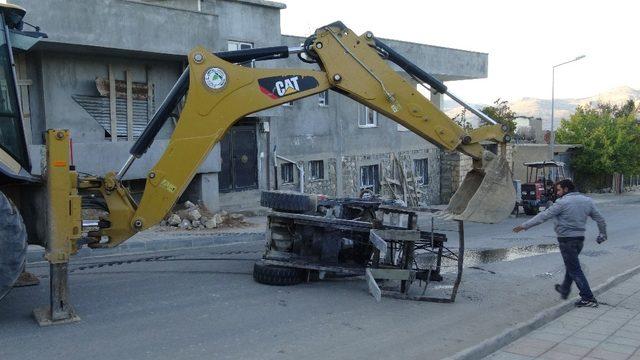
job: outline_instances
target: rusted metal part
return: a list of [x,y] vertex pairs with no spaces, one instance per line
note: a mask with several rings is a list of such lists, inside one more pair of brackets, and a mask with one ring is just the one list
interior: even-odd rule
[[23,271],[20,275],[19,277],[13,285],[14,288],[21,287],[33,286],[41,284],[40,283],[40,281],[37,276],[36,276],[32,273],[25,271]]
[[[116,97],[121,98],[127,98],[127,80],[114,80],[115,86],[110,82],[110,78],[106,79],[98,76],[95,80],[97,91],[102,97],[106,97],[110,96],[112,90],[115,90]],[[148,100],[150,86],[146,83],[132,82],[131,84],[133,100]]]
[[372,227],[372,223],[368,222],[333,218],[325,218],[320,216],[301,214],[287,213],[273,212],[270,216],[276,217],[284,219],[289,219],[293,220],[297,223],[304,225],[309,225],[317,227],[323,227],[343,230],[364,232],[368,233]]
[[298,260],[282,261],[270,259],[263,259],[263,263],[267,265],[281,266],[288,267],[292,267],[304,269],[321,271],[330,272],[343,275],[348,275],[359,276],[364,275],[365,271],[366,270],[362,267],[334,266],[314,263],[302,260]]
[[69,302],[68,275],[68,263],[52,263],[50,266],[50,302],[49,306],[41,307],[34,310],[34,316],[36,320],[41,327],[55,325],[71,323],[80,321],[80,317],[76,314],[74,309]]

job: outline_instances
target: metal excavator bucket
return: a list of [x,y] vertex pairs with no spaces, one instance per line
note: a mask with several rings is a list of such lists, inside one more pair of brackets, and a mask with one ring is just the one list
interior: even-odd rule
[[513,184],[511,171],[505,157],[496,155],[488,151],[483,152],[483,169],[472,169],[465,177],[461,185],[452,197],[447,208],[441,214],[444,218],[483,223],[497,223],[507,218],[513,210],[515,203],[515,192]]

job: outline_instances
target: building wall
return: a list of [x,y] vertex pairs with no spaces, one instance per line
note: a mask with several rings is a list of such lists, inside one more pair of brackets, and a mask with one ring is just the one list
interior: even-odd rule
[[[120,139],[115,143],[106,138],[104,129],[72,97],[77,95],[96,96],[95,77],[108,77],[108,66],[112,67],[117,80],[124,80],[124,70],[130,70],[134,81],[152,84],[154,88],[153,106],[160,104],[186,64],[185,53],[198,44],[214,51],[225,51],[229,40],[252,43],[256,47],[282,45],[298,46],[305,38],[280,35],[280,10],[284,8],[282,4],[261,0],[206,0],[198,1],[122,0],[16,0],[15,3],[28,9],[26,21],[40,26],[49,36],[27,54],[27,67],[30,80],[31,136],[29,140],[34,164],[40,163],[43,131],[53,127],[69,128],[73,134],[76,164],[81,172],[100,174],[119,169],[127,157],[131,142]],[[438,203],[440,196],[440,149],[408,131],[401,131],[394,122],[379,115],[377,128],[358,127],[358,118],[365,108],[346,97],[330,91],[328,107],[319,106],[317,95],[297,101],[290,107],[278,107],[253,114],[257,129],[263,129],[261,123],[269,123],[269,132],[257,130],[259,189],[274,187],[276,174],[273,170],[273,147],[277,146],[277,153],[302,164],[308,172],[309,160],[324,160],[325,178],[320,180],[305,178],[306,191],[338,196],[355,196],[359,191],[359,167],[373,162],[381,166],[381,181],[391,173],[391,154],[401,160],[407,172],[413,172],[412,159],[427,158],[429,163],[429,182],[421,186],[423,203]],[[487,76],[487,54],[391,40],[384,41],[428,71],[444,80],[478,78]],[[220,165],[220,148],[216,146],[199,170],[185,197],[207,199],[205,204],[215,209],[222,205],[254,206],[258,203],[259,191],[239,193],[217,194]],[[163,153],[174,125],[169,120],[146,155],[135,162],[125,179],[142,179]],[[316,65],[300,63],[294,56],[287,60],[258,63],[258,67],[298,68],[317,69]],[[279,187],[297,189],[296,182]]]
[[[127,158],[132,142],[120,138],[116,143],[105,137],[105,129],[72,98],[77,95],[98,96],[95,81],[96,77],[108,78],[108,69],[110,64],[116,80],[125,80],[125,70],[131,71],[134,82],[149,83],[154,89],[152,102],[155,107],[161,103],[177,79],[185,65],[184,55],[196,45],[202,45],[214,51],[227,51],[227,40],[247,41],[259,46],[280,45],[280,4],[261,1],[204,1],[200,4],[203,11],[197,12],[197,2],[147,1],[146,3],[126,0],[89,0],[85,1],[51,0],[46,2],[30,0],[18,0],[17,4],[29,10],[25,20],[40,26],[49,37],[38,44],[26,56],[28,75],[33,84],[29,86],[31,115],[30,132],[30,153],[34,164],[40,164],[43,132],[49,128],[70,128],[74,140],[75,162],[80,171],[93,174],[101,174],[119,169]],[[210,199],[208,205],[215,209],[220,205],[216,196],[210,196],[211,190],[202,187],[214,187],[217,195],[217,175],[220,170],[220,149],[217,145],[203,163],[188,192]],[[168,121],[147,153],[132,166],[124,179],[143,179],[162,154],[174,127],[172,122]],[[258,134],[258,142],[264,159],[266,134]],[[264,171],[260,171],[260,187],[265,188],[266,176]],[[34,166],[34,174],[40,173],[40,166]],[[268,120],[270,113],[266,112],[262,118]]]
[[[210,13],[193,11],[125,0],[46,0],[17,0],[11,2],[27,9],[26,21],[41,27],[42,31],[48,34],[49,39],[36,46],[41,48],[55,44],[76,45],[84,46],[87,52],[95,51],[87,46],[118,50],[126,50],[167,55],[185,55],[189,49],[199,45],[214,49],[220,38],[218,27],[219,21],[218,16]],[[256,27],[262,24],[256,23]]]

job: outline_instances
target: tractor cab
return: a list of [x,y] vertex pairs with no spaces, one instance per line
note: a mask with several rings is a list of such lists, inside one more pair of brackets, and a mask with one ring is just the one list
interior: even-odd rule
[[527,168],[527,182],[521,185],[522,204],[526,215],[536,215],[539,211],[541,207],[548,207],[548,205],[556,200],[556,195],[554,185],[556,182],[566,178],[564,168],[564,162],[552,161],[543,161],[523,163]]
[[30,173],[31,169],[24,129],[24,125],[18,93],[13,52],[29,50],[40,38],[47,37],[36,28],[32,31],[23,31],[25,10],[15,5],[0,3],[0,184],[16,181],[32,181],[37,180]]

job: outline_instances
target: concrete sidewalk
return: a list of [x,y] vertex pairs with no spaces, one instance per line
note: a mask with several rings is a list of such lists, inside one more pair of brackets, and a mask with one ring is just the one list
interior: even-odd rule
[[640,273],[623,282],[599,296],[600,306],[596,308],[575,308],[548,324],[524,336],[485,358],[487,360],[564,359],[568,360],[579,359],[601,359],[606,360],[629,359],[640,359]]

